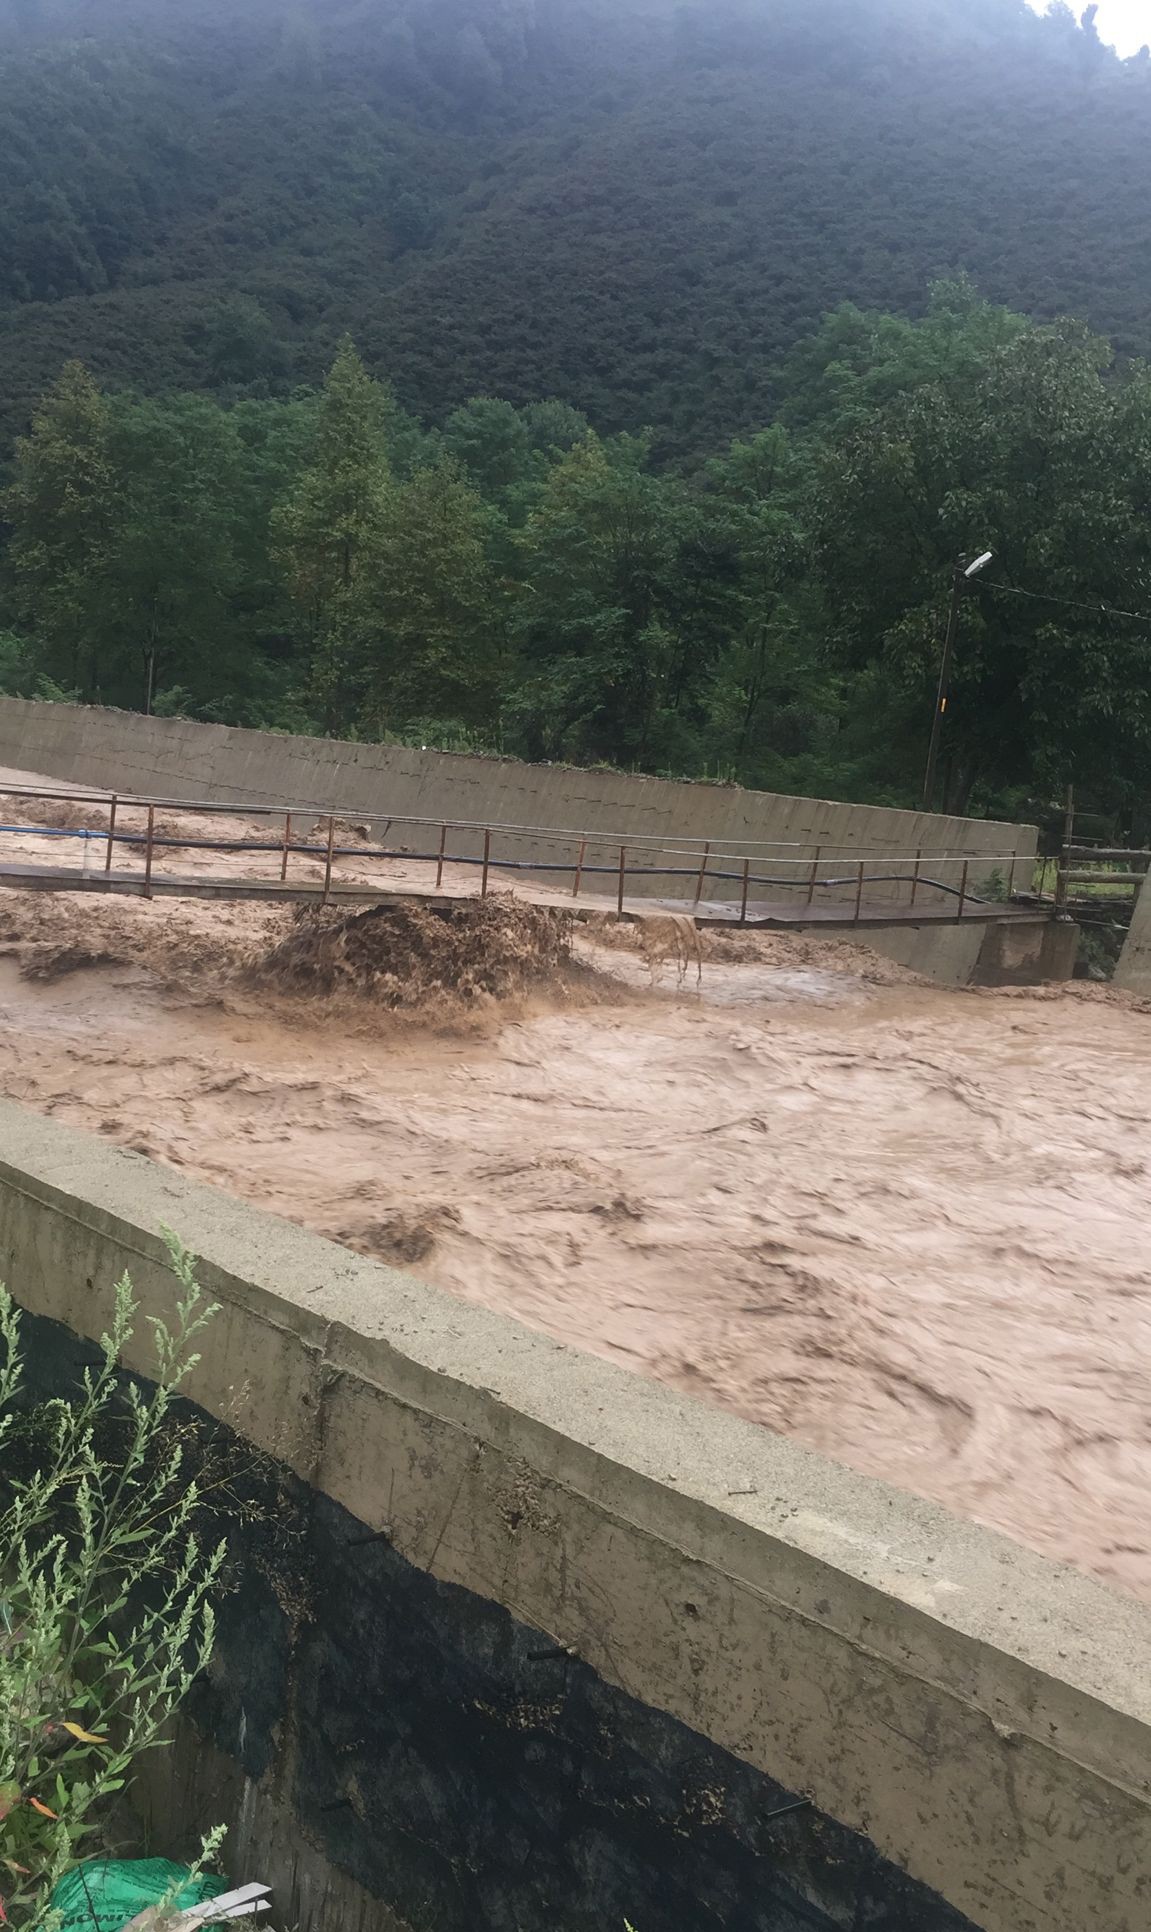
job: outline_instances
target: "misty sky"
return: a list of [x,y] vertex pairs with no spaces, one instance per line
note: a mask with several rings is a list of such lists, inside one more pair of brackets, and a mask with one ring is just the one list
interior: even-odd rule
[[[1115,46],[1120,54],[1128,55],[1138,51],[1144,43],[1151,43],[1151,0],[1100,0],[1097,25],[1102,39]],[[1087,0],[1071,0],[1072,9],[1079,15],[1083,10]],[[1041,13],[1046,10],[1047,0],[1029,0]]]

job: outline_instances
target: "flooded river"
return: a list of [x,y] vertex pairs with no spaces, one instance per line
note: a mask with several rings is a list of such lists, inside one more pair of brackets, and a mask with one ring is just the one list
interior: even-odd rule
[[[477,1301],[932,1498],[1151,1599],[1151,1272],[1143,1233],[1151,1221],[1151,1016],[1114,998],[944,993],[881,971],[864,976],[831,944],[725,942],[721,959],[656,989],[634,955],[587,951],[581,974],[508,1011],[457,1024],[368,1021],[306,1003],[219,992],[212,961],[266,913],[249,908],[54,899],[46,909],[12,893],[0,909],[11,950],[0,962],[0,1084],[10,1097],[120,1142]],[[20,937],[46,931],[97,956],[60,977],[29,981]]]

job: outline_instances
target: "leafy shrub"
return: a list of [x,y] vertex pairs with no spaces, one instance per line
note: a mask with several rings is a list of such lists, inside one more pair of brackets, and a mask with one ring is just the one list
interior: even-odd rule
[[124,1789],[141,1754],[165,1742],[165,1726],[212,1653],[214,1630],[211,1600],[225,1552],[204,1550],[191,1525],[202,1503],[196,1481],[189,1478],[172,1404],[198,1358],[192,1345],[216,1310],[205,1302],[189,1256],[173,1237],[168,1243],[178,1291],[172,1323],[149,1318],[155,1348],[154,1386],[149,1388],[119,1368],[138,1311],[127,1275],[117,1285],[112,1323],[77,1393],[31,1407],[26,1398],[19,1314],[7,1289],[0,1287],[0,1632],[0,1918],[26,1929],[50,1924],[49,1897],[62,1872],[97,1848],[117,1794]]

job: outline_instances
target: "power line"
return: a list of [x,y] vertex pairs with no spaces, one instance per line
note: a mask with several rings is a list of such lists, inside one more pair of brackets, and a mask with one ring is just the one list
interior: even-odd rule
[[1101,603],[1093,604],[1054,596],[1048,593],[1036,593],[991,580],[986,587],[1002,593],[1035,601],[1042,601],[1095,615],[1101,614],[1129,619],[1151,627],[1151,613],[1138,613],[1124,610]]

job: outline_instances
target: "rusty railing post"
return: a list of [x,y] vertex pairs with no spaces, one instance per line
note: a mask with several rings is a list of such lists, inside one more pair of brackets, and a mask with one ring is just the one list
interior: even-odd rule
[[858,870],[858,879],[854,915],[854,922],[858,923],[861,917],[862,902],[865,877],[866,861],[860,860]]
[[442,885],[446,848],[447,827],[446,821],[441,828],[437,860],[436,887],[437,892],[441,889]]
[[106,874],[110,873],[113,860],[113,847],[114,843],[118,809],[118,796],[114,793],[111,800],[107,846],[104,870]]
[[816,847],[815,857],[812,867],[806,903],[810,906],[813,904],[818,884],[819,869],[822,857],[822,844]]
[[282,882],[286,881],[292,828],[292,815],[290,812],[286,815],[280,876]]
[[703,897],[708,865],[711,853],[711,843],[709,839],[705,845],[703,857],[698,878],[695,898],[694,902],[695,906],[699,905]]
[[575,875],[573,891],[573,898],[578,898],[582,880],[582,876],[586,858],[587,842],[586,837],[581,839]]
[[330,897],[333,863],[333,855],[335,831],[335,819],[330,814],[328,822],[328,829],[325,872],[323,895],[323,903],[327,903]]
[[492,835],[490,828],[486,828],[484,837],[483,867],[481,885],[481,897],[486,897],[488,892],[491,846]]
[[621,846],[620,851],[617,908],[617,915],[622,918],[624,909],[626,864],[626,847]]
[[154,805],[149,805],[148,812],[145,864],[145,897],[150,899],[153,895],[151,886],[154,842],[154,825],[155,809]]
[[749,857],[744,859],[742,886],[742,896],[740,924],[746,925],[747,919],[751,861]]
[[964,860],[961,878],[958,917],[961,921],[964,916],[968,885],[970,860]]
[[911,905],[913,909],[917,901],[923,854],[922,849],[917,850],[912,879]]

